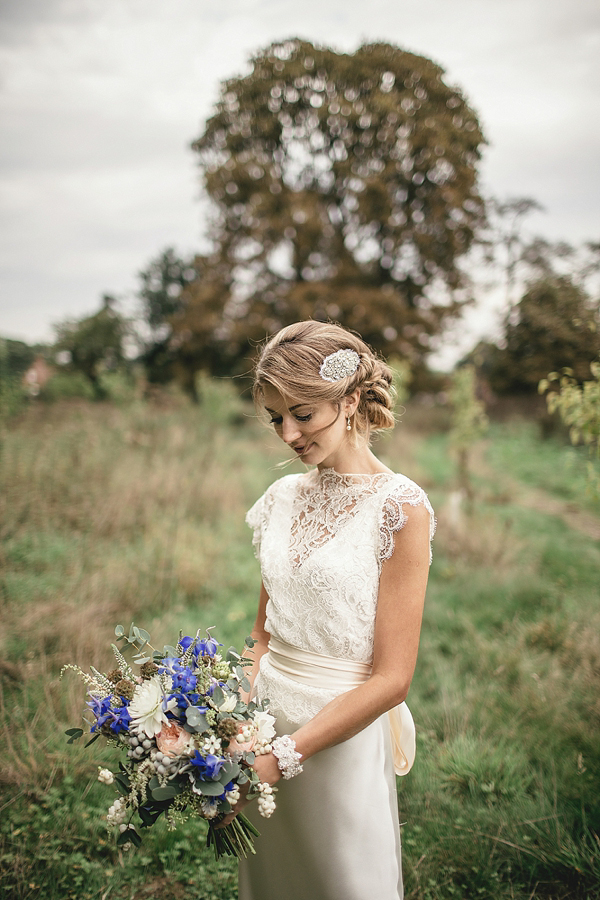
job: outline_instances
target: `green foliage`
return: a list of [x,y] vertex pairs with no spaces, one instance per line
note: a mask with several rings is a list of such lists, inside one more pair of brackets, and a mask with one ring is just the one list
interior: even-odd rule
[[468,450],[472,444],[483,436],[487,430],[488,420],[485,410],[485,404],[477,398],[475,370],[473,366],[465,366],[458,369],[453,375],[450,393],[450,399],[453,409],[452,425],[449,437],[452,445],[459,450]]
[[[165,383],[174,379],[179,370],[178,361],[180,356],[178,343],[173,341],[172,317],[182,311],[184,305],[182,293],[189,283],[198,276],[193,260],[185,259],[177,255],[173,248],[167,248],[150,262],[147,268],[139,273],[141,284],[138,294],[142,304],[142,318],[149,332],[140,358],[144,365],[148,379],[152,383]],[[182,385],[195,397],[193,379]],[[192,375],[198,370],[193,368]]]
[[469,469],[469,459],[473,444],[484,435],[487,428],[488,422],[484,403],[477,398],[476,391],[476,374],[473,366],[463,366],[454,373],[450,393],[450,400],[453,409],[452,418],[452,424],[449,436],[450,443],[456,453],[458,462],[458,475],[460,487],[464,490],[471,506],[473,499],[473,489]]
[[600,471],[598,467],[600,460],[600,363],[594,362],[589,365],[593,378],[580,386],[574,378],[571,370],[566,370],[562,376],[555,372],[550,373],[547,378],[540,381],[538,388],[541,394],[547,392],[553,383],[558,382],[559,391],[548,391],[546,398],[549,412],[553,413],[558,411],[562,420],[569,428],[570,439],[573,444],[582,443],[589,448],[592,459],[589,464],[588,471],[590,484],[596,492],[600,494]]
[[184,309],[172,321],[180,343],[203,346],[215,307],[220,311],[213,339],[229,366],[247,367],[250,346],[283,325],[305,318],[332,319],[359,331],[374,348],[421,366],[432,340],[463,306],[461,260],[483,220],[483,203],[478,192],[476,168],[483,139],[478,119],[459,90],[445,84],[443,70],[431,61],[383,42],[363,45],[353,54],[343,54],[298,39],[273,44],[253,56],[251,74],[224,82],[216,110],[195,144],[207,192],[216,209],[210,235],[214,250],[203,263],[205,270],[186,291]]
[[590,378],[590,364],[600,353],[599,310],[598,301],[592,302],[586,292],[567,276],[550,276],[532,283],[512,312],[505,326],[504,348],[495,348],[486,362],[487,374],[493,389],[499,393],[524,392],[534,393],[541,379],[546,378],[548,371],[558,371],[568,366],[578,382],[586,380]]
[[27,399],[27,395],[22,383],[22,376],[25,372],[35,357],[34,350],[23,342],[0,338],[0,425],[18,413],[23,407]]
[[110,296],[104,296],[102,309],[94,315],[75,321],[68,321],[56,326],[57,339],[54,350],[60,353],[66,353],[69,357],[71,367],[85,376],[92,388],[95,399],[105,399],[107,395],[100,378],[101,371],[115,367],[124,361],[124,349],[123,344],[126,333],[126,322],[113,308],[114,301]]

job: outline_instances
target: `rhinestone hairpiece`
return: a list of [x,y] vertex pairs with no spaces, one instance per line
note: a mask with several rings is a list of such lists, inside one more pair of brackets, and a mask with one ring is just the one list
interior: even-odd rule
[[325,357],[319,371],[321,377],[325,380],[331,382],[336,382],[355,373],[360,363],[360,357],[358,353],[349,348],[347,349],[341,349]]

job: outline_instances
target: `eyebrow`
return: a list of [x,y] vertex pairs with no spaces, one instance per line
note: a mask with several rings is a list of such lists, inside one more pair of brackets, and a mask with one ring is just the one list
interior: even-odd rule
[[[292,412],[302,406],[304,406],[307,404],[298,404],[292,407],[289,407],[289,411]],[[273,415],[277,415],[277,411],[274,410],[267,407],[265,407],[265,410]]]

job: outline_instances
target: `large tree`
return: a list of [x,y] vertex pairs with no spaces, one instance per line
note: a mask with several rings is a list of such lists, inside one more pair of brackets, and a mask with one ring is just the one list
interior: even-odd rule
[[598,300],[594,300],[570,277],[551,274],[531,283],[506,320],[502,347],[480,348],[482,370],[489,379],[493,389],[500,393],[536,393],[539,383],[549,372],[570,369],[576,382],[590,380],[590,365],[600,354],[600,306]]
[[[217,274],[209,293],[213,304],[218,293],[223,312],[218,338],[228,359],[248,357],[248,343],[299,317],[332,318],[360,331],[371,344],[385,353],[406,356],[418,367],[448,320],[458,314],[465,299],[464,280],[459,265],[484,217],[477,183],[477,163],[483,138],[477,118],[459,90],[444,83],[442,69],[429,60],[385,43],[363,45],[353,54],[338,53],[299,39],[273,44],[253,57],[251,74],[224,82],[215,113],[194,145],[214,212],[210,233],[215,246],[209,263]],[[193,284],[186,291],[186,306],[181,315],[182,331],[188,330],[193,308],[206,300],[206,290]]]
[[102,371],[114,368],[124,361],[124,342],[127,332],[127,323],[115,309],[115,299],[106,294],[102,300],[102,308],[96,313],[78,320],[69,320],[55,326],[57,338],[54,348],[56,352],[68,354],[68,365],[73,369],[82,373],[90,382],[96,399],[100,400],[105,398],[106,392],[101,380]]
[[[149,262],[148,266],[139,273],[140,285],[138,296],[141,302],[141,315],[144,325],[141,336],[142,348],[140,359],[144,363],[149,383],[164,383],[172,380],[180,368],[177,341],[174,340],[172,318],[182,311],[184,305],[183,294],[185,288],[199,276],[193,261],[179,256],[173,248],[167,248]],[[187,388],[195,397],[195,388]],[[190,376],[186,375],[186,382],[190,381]],[[194,383],[193,373],[190,382]]]

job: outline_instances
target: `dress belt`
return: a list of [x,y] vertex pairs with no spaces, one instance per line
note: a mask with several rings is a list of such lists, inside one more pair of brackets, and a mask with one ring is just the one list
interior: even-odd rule
[[[370,676],[372,669],[370,664],[351,660],[332,657],[297,648],[271,635],[268,646],[268,661],[275,670],[294,681],[318,689],[346,691],[363,684]],[[410,769],[414,761],[416,747],[414,722],[407,705],[403,702],[388,712],[393,754],[394,768],[397,775],[405,775]]]

